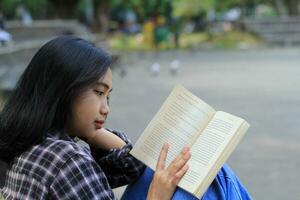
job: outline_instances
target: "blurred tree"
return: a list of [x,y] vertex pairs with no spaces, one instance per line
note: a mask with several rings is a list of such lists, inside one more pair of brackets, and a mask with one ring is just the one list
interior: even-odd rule
[[298,15],[300,14],[299,9],[299,4],[300,0],[285,0],[288,10],[288,14],[294,16]]
[[81,21],[87,25],[88,26],[92,26],[94,23],[94,9],[93,0],[80,0],[80,1],[77,6],[76,15],[79,19]]
[[2,10],[3,11],[5,16],[9,18],[13,18],[15,14],[15,9],[17,6],[19,2],[20,1],[14,0],[3,0],[0,2],[0,6]]
[[59,18],[68,19],[73,18],[75,17],[77,4],[79,3],[79,0],[49,0],[53,7],[53,17],[55,18]]
[[171,10],[172,12],[171,5],[172,0],[112,0],[113,16],[116,18],[118,14],[122,14],[123,11],[130,9],[134,11],[137,15],[138,19],[139,22],[143,22],[152,17],[160,15],[164,15],[167,18],[171,16]]
[[241,6],[243,0],[225,0],[217,2],[216,7],[217,10],[220,11],[224,11],[229,9],[233,7],[240,6]]
[[200,0],[202,1],[196,0],[174,0],[172,1],[173,9],[173,15],[177,17],[187,18],[190,19],[191,17],[198,16],[202,11],[206,11],[207,12],[211,9],[213,8],[214,0]]
[[16,14],[16,9],[19,5],[23,5],[24,6],[30,11],[31,15],[35,18],[46,18],[48,14],[47,12],[49,8],[49,4],[48,0],[1,0],[0,3],[0,9],[1,7],[6,17],[10,19],[14,18]]
[[107,32],[109,23],[109,17],[111,9],[111,5],[113,2],[114,1],[106,0],[95,0],[93,1],[94,13],[94,20],[95,18],[94,25],[94,29],[102,31]]
[[274,3],[273,4],[276,11],[279,16],[284,16],[288,13],[286,13],[286,8],[284,4],[284,0],[274,0]]
[[23,0],[24,6],[25,4],[34,18],[46,18],[47,16],[47,9],[49,5],[49,4],[48,0]]

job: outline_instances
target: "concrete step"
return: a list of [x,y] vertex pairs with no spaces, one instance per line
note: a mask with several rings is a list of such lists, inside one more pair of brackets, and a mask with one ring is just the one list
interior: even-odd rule
[[300,45],[300,17],[285,17],[283,18],[260,19],[247,19],[243,21],[243,23],[247,30],[254,32],[266,40],[268,43],[273,44],[277,44],[287,46],[293,46]]

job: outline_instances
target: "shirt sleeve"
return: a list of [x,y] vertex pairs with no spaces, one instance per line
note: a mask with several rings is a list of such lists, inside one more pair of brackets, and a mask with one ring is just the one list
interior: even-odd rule
[[48,195],[49,199],[89,199],[112,200],[117,200],[113,193],[103,172],[96,162],[90,158],[86,158],[82,155],[75,154],[75,155],[68,159],[59,170],[53,182],[50,186],[50,189]]
[[134,181],[142,174],[145,168],[145,165],[131,155],[129,153],[132,148],[132,144],[125,133],[118,131],[107,129],[119,137],[124,141],[125,141],[126,145],[119,149],[112,149],[109,151],[104,151],[101,149],[96,149],[91,147],[91,151],[93,156],[96,161],[100,166],[105,173],[111,187],[114,188],[120,186],[125,185]]

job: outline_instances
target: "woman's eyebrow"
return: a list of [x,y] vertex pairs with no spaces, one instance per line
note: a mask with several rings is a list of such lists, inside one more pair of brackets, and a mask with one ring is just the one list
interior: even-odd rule
[[[96,84],[99,86],[104,86],[107,90],[111,87],[109,85],[103,82],[97,82]],[[108,91],[111,92],[113,89],[112,88]]]

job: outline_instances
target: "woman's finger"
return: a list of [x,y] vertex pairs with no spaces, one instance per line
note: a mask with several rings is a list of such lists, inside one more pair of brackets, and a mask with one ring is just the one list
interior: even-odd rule
[[170,174],[173,175],[175,174],[184,167],[187,163],[191,156],[191,155],[188,151],[182,158],[181,160],[180,160],[176,163],[170,167]]
[[168,171],[169,170],[171,174],[175,174],[179,169],[183,167],[186,162],[188,161],[191,156],[190,152],[189,151],[189,147],[185,147],[181,152],[172,162],[168,167]]
[[165,142],[160,153],[156,168],[156,170],[163,170],[165,168],[165,164],[168,151],[169,145],[166,143]]
[[170,165],[174,164],[175,163],[181,159],[185,154],[185,153],[189,151],[189,147],[184,147],[181,151],[171,163]]
[[173,178],[174,184],[176,184],[177,186],[178,183],[187,171],[189,168],[188,164],[186,163],[175,175],[174,180]]

